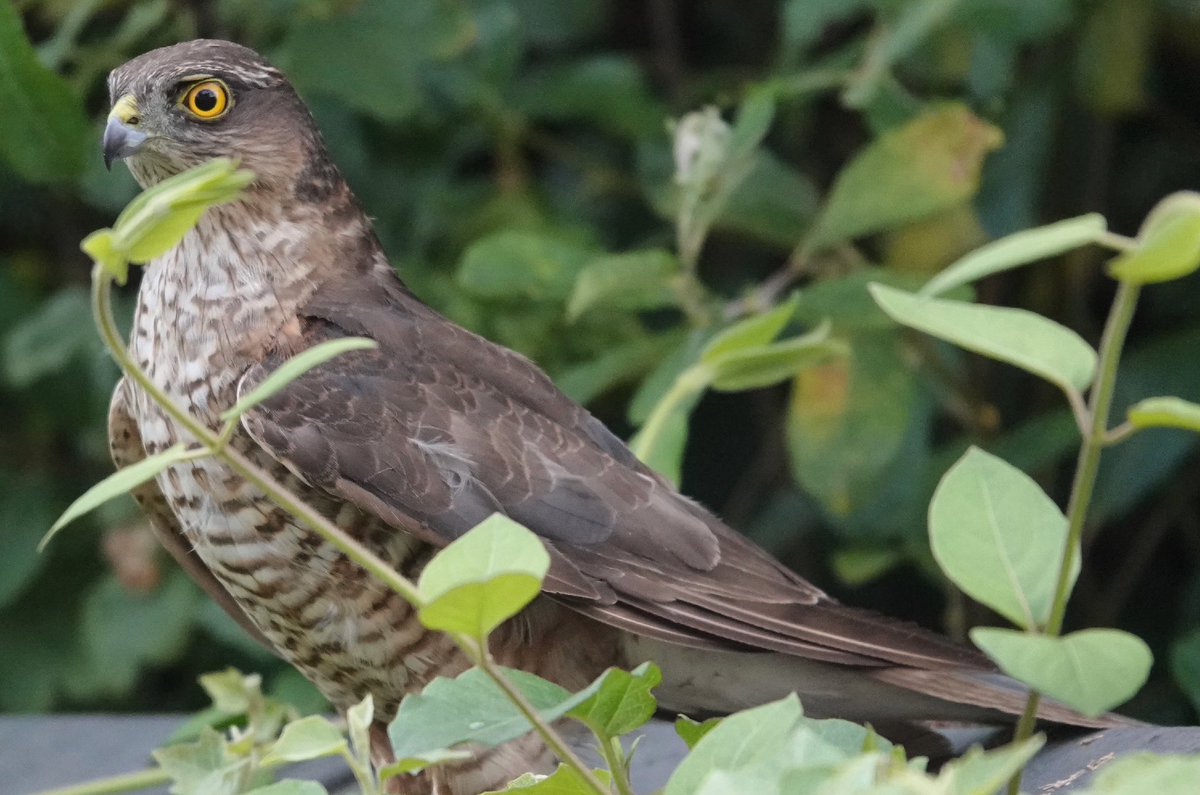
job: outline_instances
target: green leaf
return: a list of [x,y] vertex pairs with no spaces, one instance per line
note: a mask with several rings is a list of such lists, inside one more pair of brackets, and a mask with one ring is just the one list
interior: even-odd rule
[[[426,82],[434,66],[466,55],[482,34],[476,27],[467,6],[448,0],[396,4],[385,0],[368,0],[341,7],[339,13],[301,14],[287,25],[288,34],[273,58],[302,94],[327,96],[385,122],[402,122],[422,109]],[[365,74],[373,74],[372,79],[362,79]],[[315,60],[312,53],[324,54]]]
[[689,417],[708,385],[711,377],[711,369],[701,364],[690,367],[680,373],[668,391],[654,408],[642,427],[629,442],[630,449],[641,461],[678,486],[681,472],[683,454],[687,439]]
[[676,769],[663,791],[664,795],[693,795],[712,772],[719,771],[740,774],[766,764],[778,770],[789,760],[793,730],[801,723],[802,715],[799,699],[792,695],[781,700],[728,716],[704,735]]
[[363,700],[346,711],[347,731],[354,754],[361,762],[368,763],[371,758],[370,737],[369,733],[374,717],[374,707],[372,694],[368,693]]
[[1124,282],[1141,285],[1179,279],[1200,268],[1200,194],[1192,192],[1178,192],[1163,199],[1148,215],[1140,230],[1136,248],[1118,256],[1109,263],[1109,272],[1112,277]]
[[1200,755],[1167,755],[1148,752],[1141,752],[1123,756],[1105,765],[1096,773],[1091,785],[1081,795],[1184,795],[1193,795],[1200,777]]
[[251,704],[261,700],[261,677],[257,674],[246,675],[231,666],[223,671],[201,675],[198,682],[208,695],[216,709],[226,714],[237,715],[245,713],[250,709]]
[[0,608],[12,602],[34,579],[48,558],[38,554],[38,540],[47,524],[53,520],[53,506],[58,502],[58,492],[50,475],[15,473],[0,470],[0,544]]
[[315,781],[285,779],[278,782],[251,790],[245,795],[328,795],[327,791],[323,785]]
[[119,215],[113,227],[113,245],[129,262],[144,263],[163,255],[179,243],[209,208],[235,200],[255,180],[252,172],[238,168],[235,162],[227,158],[218,158],[168,178],[143,191]]
[[[397,761],[414,758],[469,742],[491,747],[519,737],[530,730],[531,726],[493,681],[481,669],[473,668],[453,679],[437,677],[419,693],[406,696],[401,703],[396,717],[389,726],[389,734]],[[599,686],[599,680],[588,688],[574,695],[556,685],[527,672],[504,668],[504,675],[527,699],[546,721],[556,720],[590,697]]]
[[684,331],[673,330],[665,333],[649,336],[635,337],[624,344],[611,347],[601,353],[595,358],[569,368],[557,374],[555,380],[558,387],[567,395],[580,404],[586,404],[611,388],[621,384],[633,382],[639,377],[652,370],[682,344]]
[[[1019,470],[987,452],[972,446],[940,481],[929,509],[930,539],[933,555],[949,578],[967,594],[1026,630],[1044,626],[1051,613],[1058,572],[1068,532],[1066,517],[1033,480]],[[1071,585],[1079,572],[1079,553],[1073,553]]]
[[402,758],[381,768],[378,773],[381,781],[386,781],[397,776],[416,773],[427,768],[451,762],[470,760],[474,756],[470,751],[439,749],[414,754]]
[[1059,255],[1099,240],[1107,230],[1107,222],[1102,215],[1093,213],[1012,234],[987,244],[968,254],[946,268],[928,282],[920,291],[921,296],[930,297],[943,294],[957,287],[974,282],[988,276]]
[[83,104],[64,79],[42,65],[24,33],[17,4],[0,3],[0,105],[5,109],[0,115],[0,157],[23,179],[32,183],[46,183],[74,177],[83,171],[86,163],[87,147],[92,138]]
[[[850,338],[851,354],[797,373],[787,410],[786,439],[792,475],[832,518],[859,526],[868,524],[883,529],[874,518],[877,505],[889,515],[896,515],[896,489],[909,494],[896,470],[910,471],[920,457],[925,432],[921,429],[929,410],[929,398],[919,385],[917,373],[907,364],[894,326],[885,331],[854,329]],[[921,497],[913,508],[923,512],[927,498]],[[872,304],[871,310],[887,320]],[[870,301],[865,289],[861,294]]]
[[690,752],[701,739],[720,724],[723,719],[716,717],[707,719],[702,722],[698,722],[687,716],[681,714],[676,719],[674,726],[676,733],[685,743]]
[[374,340],[363,337],[348,337],[322,343],[290,358],[259,385],[238,400],[235,405],[221,414],[221,419],[227,422],[234,421],[255,406],[272,397],[308,371],[344,353],[357,350],[373,350],[378,348],[378,344]]
[[185,650],[190,633],[188,619],[199,602],[200,593],[182,572],[173,571],[156,589],[148,593],[137,593],[125,590],[111,574],[101,578],[85,597],[82,609],[82,636],[99,694],[112,695],[129,692],[143,666],[173,663]]
[[643,310],[675,305],[678,300],[671,283],[672,278],[680,269],[678,261],[669,251],[654,249],[601,257],[590,261],[580,272],[566,308],[567,319],[573,322],[590,309],[597,308],[628,310]]
[[1128,633],[1109,629],[1087,629],[1060,637],[1027,634],[1013,630],[978,627],[970,631],[971,640],[1000,666],[1005,673],[1039,691],[1089,716],[1096,716],[1122,703],[1137,693],[1146,680],[1153,661],[1151,651],[1142,640]]
[[150,480],[167,468],[180,462],[210,455],[205,449],[189,449],[181,442],[164,451],[115,472],[90,488],[69,506],[47,532],[39,544],[39,550],[44,549],[63,527],[113,498],[127,494],[131,490]]
[[711,361],[712,379],[710,386],[713,390],[730,392],[760,388],[773,385],[793,377],[800,371],[834,357],[847,355],[848,348],[842,341],[829,339],[829,324],[825,323],[806,335],[757,347],[731,351]]
[[66,287],[53,295],[15,325],[4,339],[3,372],[8,383],[18,388],[29,386],[39,379],[62,371],[82,354],[95,353],[98,346],[87,291],[80,287]]
[[1127,409],[1129,422],[1136,428],[1165,427],[1178,428],[1200,433],[1200,405],[1175,397],[1155,397],[1142,400]]
[[1184,634],[1173,642],[1170,649],[1170,666],[1172,675],[1175,681],[1191,703],[1194,710],[1200,713],[1200,627]]
[[554,63],[544,66],[533,65],[524,72],[517,87],[515,105],[530,118],[554,121],[581,120],[612,134],[633,139],[641,139],[660,134],[668,113],[656,100],[646,84],[645,73],[632,57],[609,54],[587,56],[565,63]]
[[480,239],[466,250],[458,267],[457,280],[462,288],[482,298],[543,301],[566,301],[570,296],[579,274],[587,264],[595,259],[596,253],[593,248],[574,241],[539,233],[515,230],[505,230]]
[[805,244],[808,249],[824,248],[842,241],[903,225],[947,209],[968,199],[978,190],[981,167],[986,154],[1000,146],[1003,137],[999,130],[975,116],[962,104],[946,104],[930,110],[900,127],[883,134],[855,157],[836,177],[825,206]]
[[[594,795],[594,790],[574,768],[564,765],[560,765],[549,777],[540,778],[531,773],[527,773],[511,782],[505,789],[485,792],[481,795],[500,795],[500,793],[516,792],[525,795]],[[593,773],[602,784],[607,785],[611,784],[611,774],[606,770],[594,770]]]
[[711,365],[730,354],[750,348],[760,347],[774,340],[785,327],[795,312],[799,296],[793,294],[788,300],[766,312],[743,319],[724,329],[715,336],[705,345],[700,354],[700,363]]
[[201,782],[211,782],[222,778],[222,773],[236,763],[226,755],[224,743],[221,735],[210,727],[205,727],[196,742],[180,743],[153,750],[152,755],[162,769],[176,784],[171,791],[186,793],[200,791]]
[[1078,334],[1037,314],[1025,310],[977,305],[962,302],[920,297],[880,284],[872,284],[869,289],[879,306],[896,321],[985,356],[1012,364],[1055,384],[1066,392],[1083,391],[1093,382],[1098,355]]
[[301,718],[285,725],[279,738],[269,749],[263,758],[263,763],[269,765],[277,762],[300,762],[340,754],[347,746],[346,737],[324,717],[314,715]]
[[81,250],[97,263],[120,285],[124,285],[128,278],[129,261],[124,251],[119,247],[117,239],[112,229],[104,228],[91,233],[82,240],[80,246]]
[[640,665],[631,672],[611,667],[600,676],[598,689],[590,698],[574,708],[569,715],[587,725],[600,738],[618,737],[642,726],[654,715],[658,703],[650,692],[662,682],[662,673],[656,664],[649,662]]
[[973,746],[962,756],[950,761],[939,770],[937,780],[948,791],[957,795],[992,795],[1002,790],[1004,784],[1025,766],[1045,744],[1045,736],[1037,735],[1019,744],[1005,746],[987,751],[978,746]]
[[482,640],[499,624],[516,614],[536,596],[549,566],[549,556],[538,536],[506,516],[494,514],[435,555],[420,574],[418,589],[426,601],[419,611],[419,618],[425,626],[447,632],[460,633]]

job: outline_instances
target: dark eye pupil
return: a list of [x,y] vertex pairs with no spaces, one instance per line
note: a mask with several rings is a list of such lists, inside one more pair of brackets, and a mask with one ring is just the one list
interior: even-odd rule
[[208,112],[213,110],[218,104],[218,98],[216,92],[211,89],[202,89],[196,93],[193,99],[194,105],[197,109],[203,112]]

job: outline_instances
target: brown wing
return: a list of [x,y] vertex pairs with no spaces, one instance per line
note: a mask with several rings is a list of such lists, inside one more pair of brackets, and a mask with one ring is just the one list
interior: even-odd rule
[[[274,648],[253,624],[230,595],[196,554],[155,482],[151,480],[133,490],[131,494],[149,521],[156,536],[162,545],[192,579],[254,639],[274,654]],[[110,453],[117,470],[132,465],[146,457],[139,428],[128,408],[127,383],[123,378],[117,385],[110,404],[108,423]]]
[[[653,637],[701,647],[769,649],[832,662],[871,666],[897,664],[927,667],[954,665],[989,667],[978,655],[931,633],[838,604],[650,472],[601,423],[566,397],[529,361],[452,324],[410,296],[397,279],[389,278],[368,284],[355,280],[322,288],[301,312],[304,348],[345,335],[369,336],[380,342],[378,351],[348,353],[309,372],[280,394],[245,415],[242,423],[254,439],[314,485],[339,495],[436,544],[445,544],[494,512],[504,512],[542,536],[553,558],[545,589],[572,606],[609,623]],[[242,393],[256,386],[296,349],[290,344],[242,377]]]

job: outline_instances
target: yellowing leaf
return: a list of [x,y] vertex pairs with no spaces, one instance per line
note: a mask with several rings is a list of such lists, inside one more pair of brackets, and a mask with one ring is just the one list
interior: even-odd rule
[[970,198],[977,191],[982,163],[987,154],[1001,145],[1003,138],[1000,130],[975,116],[962,104],[947,104],[931,110],[900,127],[884,133],[846,166],[836,178],[829,197],[806,244],[809,249],[821,248],[867,234],[900,226],[945,210]]

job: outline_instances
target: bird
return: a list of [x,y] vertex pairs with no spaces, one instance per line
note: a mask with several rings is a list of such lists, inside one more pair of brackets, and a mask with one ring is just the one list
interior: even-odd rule
[[[200,39],[149,51],[116,68],[109,76],[110,108],[102,142],[106,165],[122,159],[143,188],[217,157],[234,158],[255,177],[238,200],[210,209],[176,247],[146,265],[128,344],[133,359],[157,387],[213,431],[222,427],[221,414],[298,353],[330,340],[356,336],[375,340],[376,349],[346,352],[316,367],[244,414],[229,443],[408,578],[415,578],[437,550],[496,512],[537,533],[552,560],[541,595],[490,639],[496,660],[577,689],[609,667],[656,660],[665,678],[656,693],[661,709],[694,714],[728,713],[797,691],[807,714],[900,725],[930,720],[1007,723],[1024,708],[1026,691],[973,650],[909,623],[841,604],[674,488],[528,359],[458,326],[417,299],[392,267],[364,211],[334,163],[312,116],[286,77],[256,52],[234,42]],[[246,630],[298,669],[340,710],[373,695],[377,738],[403,698],[437,677],[458,675],[471,665],[447,636],[423,628],[411,606],[213,457],[178,462],[133,492],[161,541],[189,574]],[[526,771],[547,771],[555,760],[533,735],[400,781],[400,792],[468,795],[499,786]],[[114,390],[108,421],[112,458],[119,469],[193,438],[126,377]],[[1043,703],[1041,719],[1081,727],[1109,726],[1117,717],[1088,718],[1056,703]]]

